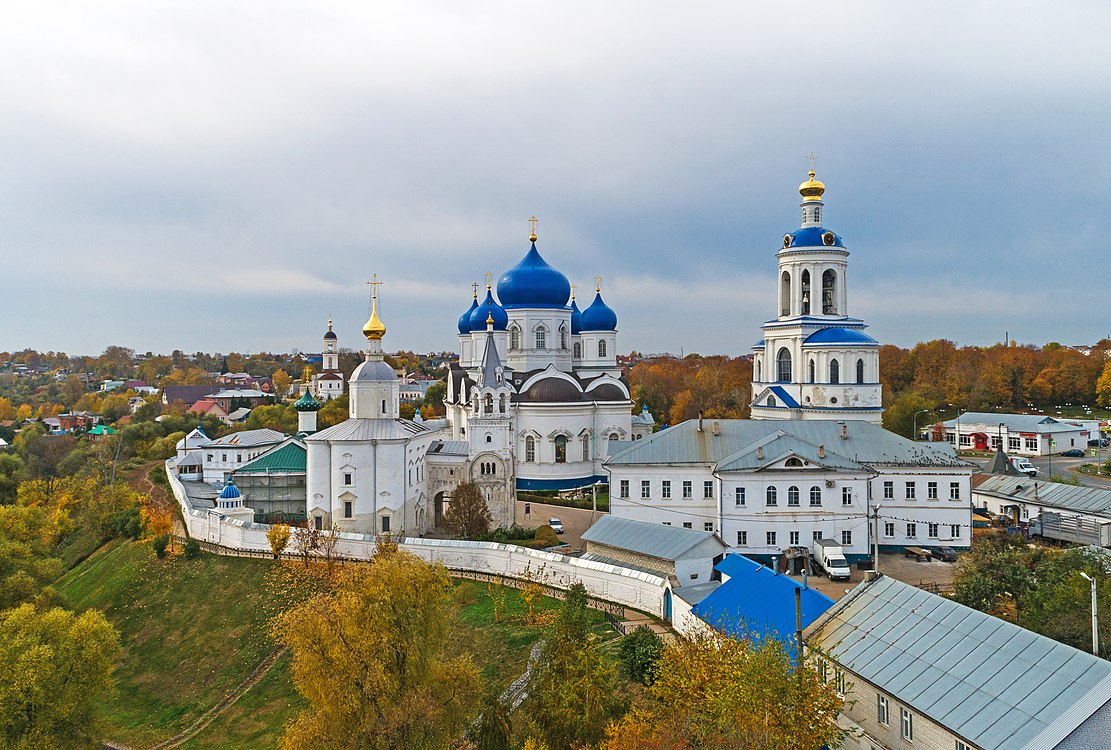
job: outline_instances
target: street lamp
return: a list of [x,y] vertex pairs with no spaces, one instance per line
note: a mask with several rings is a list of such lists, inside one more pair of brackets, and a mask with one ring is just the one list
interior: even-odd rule
[[1091,583],[1091,606],[1092,628],[1092,654],[1099,657],[1098,604],[1097,601],[1097,583],[1095,579],[1081,570],[1079,574]]
[[913,420],[913,434],[912,436],[915,441],[919,440],[919,435],[917,429],[917,416],[921,414],[930,412],[932,410],[926,409],[917,411],[914,415]]

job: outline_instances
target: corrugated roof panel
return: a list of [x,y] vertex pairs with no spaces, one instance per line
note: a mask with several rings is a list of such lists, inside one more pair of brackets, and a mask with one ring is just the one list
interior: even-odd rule
[[[664,560],[682,560],[685,555],[704,542],[716,538],[712,532],[700,531],[617,517],[608,514],[603,516],[580,537],[585,541],[628,550]],[[716,557],[725,547],[724,543],[719,543],[720,551],[707,557]]]

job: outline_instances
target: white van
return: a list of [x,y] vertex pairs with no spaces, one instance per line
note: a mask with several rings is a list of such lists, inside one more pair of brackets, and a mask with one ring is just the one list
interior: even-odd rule
[[1018,471],[1030,477],[1037,477],[1039,473],[1038,468],[1031,463],[1027,458],[1019,456],[1009,458],[1013,467]]

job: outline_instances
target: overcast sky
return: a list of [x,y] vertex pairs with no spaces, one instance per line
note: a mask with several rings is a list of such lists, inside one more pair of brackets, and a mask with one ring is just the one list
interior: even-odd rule
[[470,302],[470,283],[512,267],[527,252],[528,216],[539,215],[540,252],[584,291],[602,274],[605,298],[620,316],[619,350],[746,354],[774,309],[775,255],[784,233],[800,226],[799,193],[811,151],[826,187],[825,224],[842,235],[849,250],[849,313],[865,319],[877,340],[904,345],[943,336],[968,345],[999,341],[1087,343],[1109,334],[1108,217],[1111,52],[1104,40],[1111,12],[1108,2],[977,3],[589,2],[100,2],[11,3],[0,26],[0,238],[5,273],[0,349],[32,348],[94,354],[113,343],[145,351],[315,351],[332,315],[342,345],[360,348],[370,274],[379,273],[387,349],[454,350],[456,320]]

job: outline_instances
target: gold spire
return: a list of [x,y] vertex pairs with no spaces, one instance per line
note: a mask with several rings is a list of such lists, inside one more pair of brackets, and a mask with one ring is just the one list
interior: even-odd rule
[[815,172],[812,168],[809,172],[809,179],[799,185],[799,191],[804,201],[820,201],[825,191],[825,186],[822,182],[815,180]]
[[477,299],[477,294],[478,286],[479,286],[477,282],[473,282],[472,285],[473,293],[473,297],[476,301]]
[[573,302],[575,300],[575,296],[576,286],[575,284],[571,284],[571,298]]
[[328,320],[328,330],[332,332],[333,326],[333,321],[331,317]]
[[488,313],[488,316],[486,322],[486,326],[490,326],[494,324],[494,320],[492,316],[492,313]]
[[530,228],[530,242],[536,242],[537,240],[536,227],[538,222],[538,218],[534,215],[529,218]]
[[596,285],[596,293],[600,293],[602,278],[600,275],[596,275],[595,279]]
[[383,284],[377,278],[377,274],[373,274],[372,281],[366,283],[372,287],[372,308],[371,315],[363,328],[363,332],[368,341],[375,340],[381,340],[386,331],[386,328],[379,318],[377,310],[377,287]]

